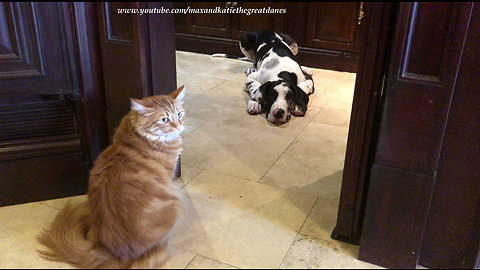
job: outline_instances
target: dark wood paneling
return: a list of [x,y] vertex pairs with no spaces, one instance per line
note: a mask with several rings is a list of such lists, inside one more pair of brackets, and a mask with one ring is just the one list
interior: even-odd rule
[[359,67],[357,74],[352,108],[345,161],[336,227],[331,237],[354,244],[359,242],[363,220],[363,215],[365,208],[365,200],[368,188],[368,181],[373,159],[378,126],[379,111],[384,72],[387,64],[386,57],[390,52],[391,43],[388,39],[393,27],[392,11],[393,5],[388,3],[377,3],[365,6],[365,26],[368,30],[365,34],[365,39],[361,45]]
[[[454,2],[433,3],[421,2],[415,4],[411,7],[410,14],[411,19],[407,35],[405,56],[402,68],[402,78],[411,79],[417,79],[430,82],[443,83],[443,74],[446,70],[445,66],[448,55],[447,48],[450,44],[452,36],[452,29],[455,17],[453,12]],[[428,36],[428,40],[423,38]]]
[[480,7],[476,2],[472,14],[458,77],[455,87],[436,176],[436,182],[419,262],[423,266],[434,268],[478,268],[480,256],[480,142],[480,90],[478,92],[480,68],[478,61],[480,54]]
[[324,2],[318,3],[310,2],[308,5],[308,14],[307,12],[308,21],[306,25],[307,38],[306,39],[306,45],[310,47],[351,52],[358,52],[359,45],[356,41],[358,40],[359,23],[360,5],[364,6],[358,2]]
[[[339,52],[300,47],[297,57],[302,64],[306,66],[325,69],[352,72],[357,72],[358,54],[341,53]],[[239,56],[243,56],[239,48],[238,41],[229,39],[225,39],[177,33],[175,34],[176,50],[185,51],[210,54],[219,53],[225,53]]]
[[370,181],[369,194],[374,194],[368,197],[360,248],[359,259],[390,268],[415,268],[425,224],[434,180],[433,176],[415,173],[374,164],[372,169]]
[[[243,56],[238,48],[238,40],[245,31],[272,30],[288,34],[295,40],[300,48],[299,58],[303,65],[318,68],[352,72],[357,71],[359,45],[362,41],[363,23],[359,24],[360,3],[332,3],[282,2],[257,3],[251,2],[213,2],[208,5],[212,8],[222,8],[229,3],[232,8],[233,12],[229,14],[185,14],[179,13],[175,15],[176,25],[176,41],[178,50],[210,54],[215,53],[225,53]],[[257,8],[285,9],[286,14],[274,13],[253,14],[249,15],[235,13],[237,6],[246,9]],[[206,7],[204,3],[182,2],[175,2],[175,8],[185,9],[195,7]],[[210,28],[197,26],[192,22],[197,16],[201,17],[203,25],[210,25]],[[313,13],[315,22],[309,22],[312,9],[319,10],[321,14]],[[335,10],[335,13],[323,13],[324,10]],[[335,33],[336,37],[331,37],[331,29]],[[350,15],[355,8],[355,16]],[[228,21],[232,22],[230,26],[226,25]],[[306,35],[309,30],[312,35]],[[343,28],[351,27],[348,31]],[[369,2],[362,5],[369,6]],[[346,4],[350,8],[343,8]],[[222,19],[224,15],[229,19]],[[213,24],[218,28],[212,28]],[[315,32],[319,34],[315,38]],[[323,35],[323,40],[319,39]]]
[[[452,9],[448,4],[438,5],[434,3],[401,3],[392,60],[392,67],[388,76],[384,111],[380,133],[385,135],[380,137],[378,146],[380,150],[377,155],[376,163],[433,175],[435,170],[446,120],[447,113],[457,73],[458,66],[468,23],[468,4],[462,3],[455,3]],[[431,50],[439,54],[429,58],[441,59],[442,65],[441,83],[429,77],[425,78],[425,74],[404,75],[405,64],[411,67],[418,66],[429,66],[424,62],[424,57],[419,57],[418,49],[412,51],[411,47],[431,47],[433,46],[442,47],[446,50]],[[430,25],[425,23],[419,24],[423,20],[416,20],[419,11],[427,16],[437,11],[442,7],[444,11],[435,15],[444,15],[441,19],[434,17],[438,22],[448,21],[449,27],[440,31],[428,32]],[[431,40],[442,41],[446,44],[438,44],[432,45]],[[411,35],[414,28],[418,35]],[[422,36],[418,33],[429,33]],[[409,123],[402,125],[397,123]]]
[[70,94],[77,87],[72,69],[72,62],[69,58],[64,34],[66,32],[64,20],[66,11],[57,3],[36,3],[28,2],[14,3],[7,2],[2,3],[4,14],[0,19],[2,47],[8,48],[10,42],[12,50],[1,56],[0,61],[0,104],[7,104],[29,102],[41,102],[45,101],[39,94]]
[[[148,81],[144,80],[145,76],[144,74],[145,66],[142,66],[142,61],[141,49],[145,52],[145,48],[148,41],[146,38],[145,33],[141,31],[139,15],[125,14],[116,17],[116,25],[121,25],[122,27],[115,28],[116,37],[126,37],[132,34],[131,41],[112,39],[109,35],[113,26],[109,24],[109,18],[117,11],[109,7],[109,3],[103,3],[98,3],[98,20],[100,31],[100,40],[103,72],[107,113],[108,136],[112,138],[114,129],[118,126],[120,120],[129,110],[130,102],[128,97],[139,98],[149,95],[148,90]],[[128,2],[128,8],[141,8],[137,2]],[[131,26],[131,29],[126,29],[126,26]]]
[[81,83],[79,77],[83,75],[78,72],[77,44],[74,34],[75,24],[72,5],[67,3],[3,2],[0,11],[0,38],[2,55],[0,57],[0,130],[0,167],[2,178],[0,186],[1,205],[28,202],[56,197],[72,196],[86,191],[87,180],[85,170],[91,156],[86,152],[85,129],[86,122],[83,116],[83,102],[80,95]]
[[95,2],[75,2],[72,5],[75,31],[71,31],[76,35],[72,37],[75,41],[77,45],[75,54],[77,55],[78,66],[78,70],[80,74],[80,89],[81,99],[83,106],[82,115],[84,127],[83,128],[82,139],[84,148],[88,155],[90,164],[94,162],[98,156],[108,144],[105,95],[103,77],[100,49],[100,40],[97,16],[97,8]]
[[[87,190],[86,172],[83,166],[79,166],[83,161],[83,157],[79,150],[79,142],[77,142],[77,148],[73,152],[59,155],[53,155],[43,156],[36,158],[5,161],[0,162],[0,175],[2,175],[2,181],[0,181],[0,207],[6,205],[44,200],[77,195],[85,194]],[[32,182],[32,175],[36,176]],[[52,147],[59,147],[57,145]]]
[[[108,39],[108,18],[112,16],[107,13],[117,12],[113,9],[108,9],[106,3],[98,4],[98,19],[101,39],[102,64],[104,77],[107,109],[107,118],[109,137],[112,138],[115,129],[125,115],[130,109],[130,98],[141,98],[157,94],[166,94],[176,89],[176,76],[174,48],[174,14],[146,14],[142,15],[132,14],[125,16],[118,16],[116,20],[127,20],[117,24],[125,26],[131,24],[132,42],[120,42]],[[129,2],[129,8],[155,8],[159,9],[166,8],[173,8],[173,3],[165,3]],[[118,27],[116,35],[122,37],[129,35],[126,27]]]
[[130,14],[120,13],[116,11],[119,9],[128,9],[132,5],[128,2],[105,2],[105,11],[106,19],[105,17],[107,40],[110,42],[115,42],[133,43],[133,27],[131,17],[133,16]]
[[[460,81],[459,72],[460,60],[465,49],[464,44],[469,24],[472,3],[411,3],[401,2],[399,6],[391,57],[384,87],[384,101],[375,160],[372,168],[360,246],[359,259],[391,268],[415,268],[420,252],[424,234],[428,231],[426,223],[428,217],[436,213],[429,211],[434,189],[438,189],[436,185],[444,172],[445,181],[454,175],[465,176],[455,168],[445,166],[445,172],[437,165],[446,147],[442,148],[452,96]],[[449,186],[444,184],[442,188],[452,196],[438,197],[442,202],[437,207],[452,205],[451,211],[467,211],[468,207],[457,208],[466,198],[459,198],[454,195],[461,195],[453,191],[457,183],[449,182]],[[432,216],[439,226],[452,222],[451,230],[464,228],[455,219],[458,215],[451,218],[447,215],[442,215],[442,221]],[[475,206],[469,209],[470,224],[475,225],[478,220],[478,202],[474,202]],[[432,46],[439,48],[430,50],[428,61],[423,54]],[[472,75],[464,78],[469,81],[476,77]],[[452,204],[454,197],[458,198],[458,204]],[[455,257],[455,260],[465,260],[467,257]],[[435,242],[439,245],[447,244],[446,237],[444,242]],[[431,30],[435,25],[439,25],[441,29]],[[478,58],[478,50],[471,57]],[[453,242],[447,249],[455,249]],[[444,44],[432,44],[432,40],[439,42]],[[451,132],[458,132],[463,129],[459,128]],[[447,265],[436,265],[433,267],[444,267]],[[477,143],[469,147],[478,147]],[[479,245],[476,238],[474,245]],[[477,227],[474,234],[478,234]],[[452,155],[452,159],[458,158]]]
[[[235,39],[240,39],[243,33],[247,32],[251,32],[268,29],[281,32],[284,19],[284,14],[274,13],[264,13],[256,14],[254,13],[249,15],[245,14],[233,14],[232,19],[232,33],[231,37]],[[238,6],[245,9],[262,9],[266,7],[264,2],[240,2]],[[281,9],[285,7],[285,3],[279,2],[269,2],[268,7],[275,9]]]
[[0,79],[6,79],[40,77],[45,75],[45,68],[44,57],[41,49],[39,27],[36,23],[38,16],[36,6],[32,3],[20,3],[6,2],[0,5],[0,21],[2,32],[0,36]]
[[0,106],[0,125],[2,130],[0,133],[0,143],[15,140],[22,140],[45,137],[67,135],[72,134],[76,135],[78,133],[76,124],[74,107],[68,103],[56,101],[45,103],[40,103],[35,106],[28,104],[5,106]]
[[[186,15],[186,20],[188,27],[187,33],[204,35],[216,37],[222,37],[226,38],[231,36],[232,24],[232,19],[231,14],[227,13],[190,13]],[[189,7],[193,9],[214,9],[218,7],[225,8],[227,2],[189,2]]]
[[[163,14],[162,16],[153,15],[149,17],[149,27],[150,53],[149,60],[151,69],[152,87],[152,95],[168,94],[177,88],[176,81],[176,68],[175,45],[175,41],[174,37],[175,33],[175,17],[172,15]],[[148,2],[148,8],[173,8],[173,3],[166,3]]]

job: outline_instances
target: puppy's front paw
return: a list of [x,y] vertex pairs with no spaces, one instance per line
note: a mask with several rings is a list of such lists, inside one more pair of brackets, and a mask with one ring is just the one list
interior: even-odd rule
[[298,117],[304,116],[306,112],[306,110],[303,110],[300,106],[296,105],[295,106],[291,111],[291,114]]
[[254,72],[258,71],[257,70],[257,69],[253,67],[251,68],[247,68],[245,71],[245,73],[247,76]]
[[250,115],[254,115],[262,113],[261,112],[261,104],[256,101],[250,99],[247,105],[247,111]]
[[309,68],[304,66],[301,66],[302,71],[307,74],[311,76],[313,75],[313,71]]

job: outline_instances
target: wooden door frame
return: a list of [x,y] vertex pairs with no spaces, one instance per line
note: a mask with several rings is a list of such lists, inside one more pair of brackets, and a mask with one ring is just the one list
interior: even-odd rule
[[73,11],[71,20],[67,22],[72,30],[71,37],[74,41],[76,62],[79,75],[80,94],[81,96],[80,128],[83,148],[87,155],[87,166],[90,168],[97,157],[108,145],[105,94],[100,51],[100,39],[96,11],[96,4],[93,2],[73,2],[62,4]]
[[364,7],[364,39],[361,44],[360,54],[352,107],[343,175],[336,227],[332,233],[332,238],[349,243],[358,244],[360,239],[368,189],[368,181],[375,151],[378,125],[382,95],[382,89],[387,65],[387,61],[390,51],[395,11],[395,5],[389,2],[365,2]]

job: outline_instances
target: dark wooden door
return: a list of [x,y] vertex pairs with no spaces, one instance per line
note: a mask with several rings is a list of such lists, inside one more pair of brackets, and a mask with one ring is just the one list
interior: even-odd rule
[[[184,23],[177,23],[177,30],[184,33],[223,38],[231,38],[232,32],[232,13],[209,13],[207,12],[203,13],[200,12],[196,13],[189,13],[182,17]],[[223,8],[227,7],[227,2],[184,2],[182,3],[176,3],[175,7],[178,8],[203,9],[210,9]]]
[[[244,13],[240,14],[232,14],[232,38],[239,40],[244,32],[252,32],[266,29],[281,32],[284,19],[284,14],[278,13],[253,13],[251,14]],[[279,2],[268,2],[267,6],[265,2],[232,2],[233,8],[240,7],[247,10],[250,9],[261,9],[266,8],[277,9],[279,10],[285,7],[285,3]]]
[[0,180],[0,206],[81,194],[86,191],[87,183],[86,166],[88,159],[80,134],[81,130],[82,107],[73,46],[69,40],[72,34],[67,22],[72,14],[68,7],[60,3],[4,2],[0,5]]
[[147,2],[104,2],[97,3],[98,21],[98,26],[100,30],[100,42],[105,89],[107,121],[109,137],[113,138],[114,131],[122,119],[130,109],[130,98],[141,98],[154,95],[167,94],[176,89],[176,70],[174,32],[175,27],[173,14],[146,14],[141,16],[137,14],[120,14],[115,11],[120,8],[147,9],[169,9],[173,8],[173,3]]
[[319,48],[329,50],[350,52],[355,53],[359,53],[360,43],[360,26],[363,21],[363,2],[310,2],[307,6],[307,16],[305,46],[315,48]]
[[480,14],[477,5],[470,2],[417,2],[399,4],[396,26],[393,36],[393,48],[384,89],[385,95],[376,153],[371,173],[360,247],[360,259],[391,268],[415,268],[420,256],[420,263],[436,268],[471,268],[478,266],[480,219],[479,212],[480,198],[479,173],[480,169],[478,164],[479,154],[478,134],[479,130],[478,87],[479,81],[477,61],[480,57],[480,49],[478,41],[478,25]]

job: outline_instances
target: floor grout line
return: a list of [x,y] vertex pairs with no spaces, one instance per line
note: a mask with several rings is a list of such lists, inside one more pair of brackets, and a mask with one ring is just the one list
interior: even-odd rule
[[199,257],[199,255],[194,253],[195,255],[184,268],[185,269],[189,268],[188,267],[193,261],[198,255]]
[[300,227],[297,232],[295,237],[285,255],[282,260],[282,261],[277,267],[278,270],[283,263],[289,252],[292,248],[294,243],[301,231],[312,211],[317,202],[318,198],[319,197],[317,197],[311,207],[305,219]]
[[268,173],[272,168],[284,154],[296,140],[305,129],[313,120],[320,112],[323,109],[320,109],[310,120],[301,130],[294,138],[292,141],[286,148],[279,156],[275,161],[269,168],[263,176],[258,181],[260,184],[263,179]]

